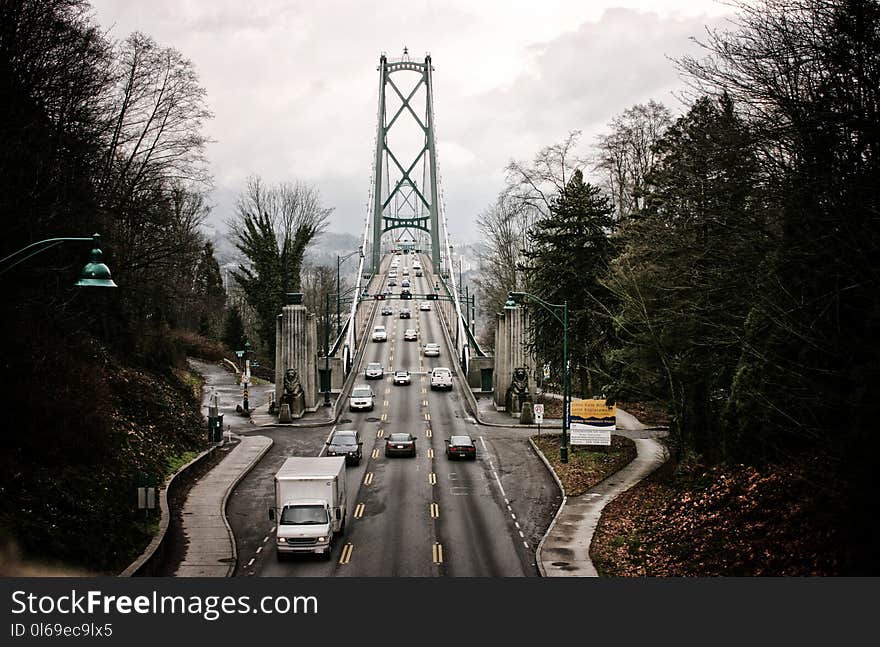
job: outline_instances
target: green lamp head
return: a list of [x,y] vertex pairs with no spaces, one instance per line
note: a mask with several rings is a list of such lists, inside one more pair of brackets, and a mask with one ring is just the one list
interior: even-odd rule
[[112,279],[110,271],[107,265],[101,262],[102,252],[98,246],[100,237],[98,234],[93,234],[94,246],[91,252],[91,261],[85,265],[80,274],[80,279],[74,284],[80,287],[118,287]]

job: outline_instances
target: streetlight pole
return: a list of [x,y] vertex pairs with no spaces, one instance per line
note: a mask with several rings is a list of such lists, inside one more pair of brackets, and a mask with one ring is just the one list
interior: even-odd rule
[[[530,293],[524,292],[509,292],[505,309],[515,309],[521,299],[526,299],[535,302],[553,315],[563,326],[563,405],[562,440],[560,450],[560,460],[563,464],[568,462],[568,449],[570,394],[570,383],[568,357],[568,333],[569,329],[567,300],[562,304],[551,304]],[[561,309],[562,317],[557,313]]]
[[[102,253],[99,247],[100,241],[100,235],[96,233],[91,237],[61,237],[42,240],[31,244],[5,257],[0,260],[0,276],[18,265],[43,252],[67,242],[92,242],[91,261],[84,266],[75,285],[79,287],[117,287],[111,276],[109,268],[101,261]],[[25,257],[17,258],[27,252],[29,252]]]
[[[330,406],[330,387],[329,364],[329,304],[330,296],[328,292],[325,298],[325,357],[325,364],[324,379],[325,383],[324,398],[324,406]],[[340,296],[337,291],[337,311],[338,313]]]
[[250,345],[249,340],[245,340],[243,357],[245,366],[242,377],[243,393],[243,410],[246,415],[249,410],[249,395],[250,373]]
[[343,262],[352,256],[359,253],[363,256],[363,250],[361,246],[358,249],[346,255],[341,257],[337,254],[336,292],[337,302],[336,312],[337,332],[337,338],[341,332],[341,324],[340,319],[341,307],[340,284],[340,273],[341,263]]

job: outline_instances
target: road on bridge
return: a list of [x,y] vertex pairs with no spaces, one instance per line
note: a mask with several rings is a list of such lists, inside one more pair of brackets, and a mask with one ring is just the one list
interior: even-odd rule
[[[376,394],[376,409],[371,412],[344,412],[335,429],[358,429],[364,442],[362,464],[346,468],[349,493],[348,522],[344,536],[337,541],[329,562],[307,555],[278,562],[275,555],[273,524],[267,518],[273,499],[273,475],[289,455],[319,455],[331,429],[273,428],[253,431],[274,438],[273,448],[231,494],[227,511],[238,545],[237,575],[280,576],[536,576],[535,550],[561,500],[555,483],[528,445],[529,430],[478,427],[466,410],[461,389],[468,388],[445,341],[434,300],[429,311],[419,309],[420,300],[387,300],[394,313],[383,317],[378,307],[373,323],[387,326],[388,342],[367,342],[355,383],[369,383]],[[469,434],[477,440],[477,461],[449,461],[445,455],[445,439],[454,434]],[[408,432],[417,437],[417,457],[384,457],[385,437],[394,432]],[[430,390],[430,369],[446,365],[456,371],[452,392]],[[411,256],[403,255],[398,271],[409,268],[413,294],[432,292],[431,276],[413,277]],[[364,380],[364,368],[368,362],[381,362],[387,374],[382,380]],[[413,382],[407,386],[393,386],[390,376],[392,370],[410,370]],[[423,357],[422,348],[430,341],[441,345],[440,357]],[[416,328],[418,341],[403,341],[405,328]],[[400,319],[399,311],[408,308],[413,318]]]

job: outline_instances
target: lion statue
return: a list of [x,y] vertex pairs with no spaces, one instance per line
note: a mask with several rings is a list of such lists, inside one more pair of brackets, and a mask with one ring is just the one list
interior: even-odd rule
[[511,383],[507,390],[506,399],[507,412],[516,413],[520,411],[522,404],[528,397],[529,393],[528,380],[528,369],[525,367],[518,367],[514,369]]
[[297,417],[303,413],[305,402],[305,394],[296,369],[290,368],[285,372],[283,383],[283,393],[280,400],[279,406],[287,404],[292,415]]

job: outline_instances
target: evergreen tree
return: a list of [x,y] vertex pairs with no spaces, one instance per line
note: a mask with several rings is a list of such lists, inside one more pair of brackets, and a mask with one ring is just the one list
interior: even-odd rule
[[205,242],[196,269],[196,279],[194,289],[194,293],[198,303],[200,334],[216,339],[223,317],[223,309],[226,299],[225,290],[219,265],[214,255],[214,250],[212,242]]
[[[545,301],[556,304],[568,303],[569,329],[569,355],[573,374],[579,376],[571,392],[579,391],[581,395],[590,396],[603,385],[595,383],[594,377],[605,374],[604,352],[610,337],[610,322],[605,310],[611,294],[599,280],[604,276],[613,248],[609,235],[612,224],[613,209],[608,198],[597,188],[584,182],[582,172],[577,169],[565,186],[551,201],[549,215],[537,221],[530,234],[530,248],[525,251],[527,274],[531,292]],[[561,383],[563,342],[562,326],[554,316],[541,307],[535,306],[530,309],[532,326],[532,343],[539,361],[550,363]]]
[[305,252],[308,246],[325,228],[331,209],[323,207],[317,190],[304,184],[281,184],[275,187],[264,187],[259,178],[250,178],[246,192],[239,198],[237,206],[237,220],[231,223],[236,246],[249,263],[240,265],[233,275],[259,319],[258,331],[261,339],[270,354],[274,353],[277,316],[284,306],[287,293],[302,291],[301,271]]
[[245,338],[245,330],[241,314],[237,306],[233,306],[227,309],[224,324],[222,340],[231,350],[242,350]]
[[717,457],[721,451],[719,422],[741,352],[742,328],[755,297],[754,282],[767,247],[768,234],[758,197],[758,167],[750,132],[737,116],[728,97],[716,102],[706,98],[698,99],[686,115],[675,122],[655,147],[659,162],[647,177],[647,207],[627,222],[622,231],[623,250],[613,264],[608,284],[618,297],[620,306],[616,320],[621,346],[611,354],[616,378],[615,393],[622,398],[654,399],[664,403],[673,416],[673,435],[679,450]]

